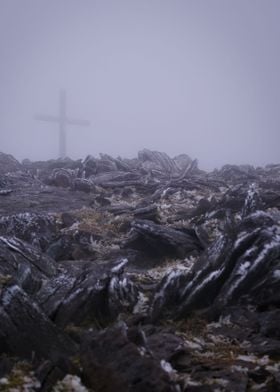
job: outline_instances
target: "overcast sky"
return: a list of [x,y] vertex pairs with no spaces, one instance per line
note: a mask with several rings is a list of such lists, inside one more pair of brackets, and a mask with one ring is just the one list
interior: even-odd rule
[[58,157],[58,128],[56,124],[34,121],[34,114],[57,114],[60,87],[66,88],[68,103],[67,109],[69,117],[91,120],[91,127],[85,128],[72,126],[68,128],[68,155],[74,158],[102,152],[117,156],[131,157],[144,147],[166,152],[172,156],[183,152],[199,159],[200,167],[211,168],[227,163],[249,163],[257,165],[280,161],[280,0],[0,0],[0,151],[14,154],[18,158],[44,159]]

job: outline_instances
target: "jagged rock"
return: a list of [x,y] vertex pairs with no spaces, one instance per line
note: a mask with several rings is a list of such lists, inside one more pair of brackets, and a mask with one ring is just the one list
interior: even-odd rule
[[262,312],[258,313],[258,321],[260,325],[260,332],[262,336],[278,339],[280,339],[280,332],[279,328],[280,318],[280,309],[275,309],[277,310]]
[[38,306],[18,285],[11,283],[1,288],[0,299],[0,311],[1,315],[0,336],[0,341],[1,353],[6,352],[23,358],[30,359],[35,355],[36,359],[47,358],[58,365],[64,358],[66,359],[77,351],[76,345],[51,322]]
[[150,220],[156,223],[159,223],[159,218],[158,209],[156,205],[150,205],[146,207],[139,207],[135,209],[134,210],[133,212],[135,219],[140,220],[138,219],[145,220]]
[[238,181],[247,180],[251,181],[257,178],[257,174],[256,171],[253,166],[249,165],[224,165],[219,172],[218,175],[227,180],[234,182]]
[[104,158],[106,159],[104,159],[102,158],[97,161],[96,170],[96,172],[97,174],[106,172],[110,172],[115,171],[117,170],[117,166],[113,160]]
[[[250,232],[243,231],[242,222],[235,232],[226,233],[209,247],[206,252],[194,266],[190,273],[178,271],[173,271],[163,279],[155,296],[152,313],[157,318],[164,308],[176,318],[187,317],[191,312],[211,307],[215,315],[219,315],[221,311],[226,306],[240,301],[257,304],[257,297],[262,296],[263,292],[271,291],[271,296],[279,297],[276,288],[279,284],[278,270],[280,266],[280,234],[279,227],[275,225],[271,226],[271,220],[268,227],[264,221],[264,227],[256,227]],[[258,291],[258,296],[252,294]],[[275,293],[271,290],[275,287]]]
[[94,188],[90,181],[86,179],[80,178],[75,178],[72,182],[72,186],[74,190],[82,191],[83,192],[90,193]]
[[155,151],[151,151],[147,149],[144,149],[138,153],[138,159],[143,162],[142,165],[147,171],[151,171],[156,172],[158,171],[168,175],[169,174],[171,175],[175,173],[178,173],[178,167],[174,161],[165,153]]
[[115,172],[111,172],[103,174],[99,174],[95,176],[91,176],[89,179],[93,184],[108,188],[113,187],[118,187],[135,185],[142,184],[142,181],[139,173],[128,172],[114,171]]
[[45,214],[38,214],[28,212],[9,216],[0,217],[0,235],[14,236],[19,238],[32,244],[39,247],[44,250],[49,243],[56,237],[58,230],[56,219],[55,215]]
[[45,161],[37,161],[33,162],[28,159],[24,159],[22,162],[22,165],[24,169],[34,174],[36,174],[43,177],[44,178],[48,175],[55,169],[59,169],[61,168],[73,170],[82,168],[82,161],[80,160],[73,160],[68,157],[64,157],[66,158],[52,159]]
[[61,187],[67,188],[72,186],[74,180],[77,175],[77,171],[70,169],[61,168],[57,169],[54,169],[50,177],[48,182],[49,184]]
[[182,172],[193,163],[192,159],[186,154],[181,154],[179,155],[174,157],[174,161],[176,165],[181,171]]
[[83,164],[83,170],[85,174],[86,179],[87,178],[92,175],[95,175],[97,172],[96,165],[97,167],[96,160],[93,156],[89,155],[85,158],[85,159],[82,164]]
[[11,172],[14,172],[21,169],[22,168],[20,163],[11,155],[0,152],[0,175]]
[[[41,392],[45,392],[52,391],[55,384],[60,380],[62,380],[67,373],[66,369],[61,369],[61,367],[56,366],[52,361],[48,360],[44,360],[36,369],[34,374],[37,379],[40,383],[41,384],[40,391]],[[69,369],[68,371],[72,371],[72,373],[74,369]]]
[[140,329],[138,334],[133,333],[133,338],[130,330],[124,324],[109,329],[94,335],[90,335],[85,341],[82,347],[82,353],[81,357],[85,382],[88,386],[92,388],[97,392],[101,391],[108,392],[118,389],[124,392],[128,391],[143,392],[169,392],[179,390],[172,378],[172,369],[170,365],[166,364],[163,358],[160,360],[153,357],[145,347],[145,335]]
[[122,311],[126,311],[131,310],[138,300],[138,289],[127,276],[123,275],[123,268],[127,262],[125,259],[113,264],[93,264],[89,262],[72,263],[68,262],[63,264],[63,271],[58,275],[46,282],[36,296],[37,301],[48,316],[58,325],[64,326],[71,322],[72,323],[78,325],[87,321],[102,323],[112,320]]
[[72,226],[76,221],[77,223],[77,217],[76,217],[70,212],[65,212],[61,214],[61,218],[62,228],[66,228]]
[[[24,162],[3,173],[0,167],[0,305],[1,309],[0,342],[2,352],[8,354],[8,363],[0,356],[0,377],[12,375],[17,358],[31,358],[29,365],[40,382],[42,392],[66,386],[64,380],[87,380],[88,387],[103,391],[120,390],[186,391],[221,390],[229,392],[247,390],[279,390],[279,376],[280,242],[280,195],[279,164],[260,168],[230,165],[210,173],[199,170],[197,162],[184,155],[173,158],[156,151],[143,150],[136,159],[114,158],[104,154],[97,158],[89,156],[83,162],[62,159],[45,162]],[[15,163],[13,158],[5,156],[6,161]],[[121,327],[117,320],[125,320]]]
[[100,234],[96,233],[91,230],[86,230],[78,229],[78,221],[75,226],[75,222],[73,225],[61,231],[59,236],[56,236],[52,242],[49,241],[48,247],[45,249],[46,253],[57,261],[66,260],[77,260],[81,259],[86,260],[91,259],[95,259],[97,252],[95,246],[94,247],[96,241],[101,241],[102,237]]
[[131,223],[132,229],[139,235],[134,238],[132,236],[133,242],[129,240],[124,243],[123,246],[140,250],[157,255],[167,254],[168,255],[175,255],[183,257],[189,253],[202,250],[203,246],[199,240],[194,230],[186,230],[185,232],[168,227],[163,226],[147,220],[136,220]]
[[249,188],[242,212],[242,216],[244,217],[256,211],[261,209],[261,202],[259,194],[255,183],[253,183]]
[[41,253],[41,250],[15,237],[0,237],[0,273],[5,281],[13,280],[29,294],[33,294],[40,289],[43,281],[55,275],[57,270],[57,267],[53,259]]

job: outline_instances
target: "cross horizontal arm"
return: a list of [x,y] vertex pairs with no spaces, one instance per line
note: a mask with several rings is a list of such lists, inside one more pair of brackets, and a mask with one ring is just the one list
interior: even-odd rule
[[67,124],[72,125],[88,126],[90,126],[90,122],[86,120],[70,119],[67,118],[66,121]]
[[42,121],[55,122],[60,122],[60,118],[56,116],[48,115],[35,115],[35,119],[38,120]]

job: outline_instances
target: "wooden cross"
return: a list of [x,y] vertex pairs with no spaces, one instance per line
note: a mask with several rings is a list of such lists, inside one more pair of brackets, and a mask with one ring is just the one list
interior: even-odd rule
[[37,120],[50,122],[54,122],[59,124],[59,158],[66,158],[66,125],[72,125],[89,126],[90,122],[86,120],[68,119],[66,112],[66,92],[63,88],[60,92],[59,112],[59,116],[45,115],[36,115],[35,117]]

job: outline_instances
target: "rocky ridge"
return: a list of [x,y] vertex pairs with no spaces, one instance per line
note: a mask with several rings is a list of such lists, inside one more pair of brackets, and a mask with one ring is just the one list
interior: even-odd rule
[[228,165],[209,173],[199,170],[197,161],[184,154],[171,159],[167,154],[143,149],[135,159],[113,158],[105,154],[76,161],[66,159],[43,162],[17,161],[10,155],[0,153],[0,391],[114,391],[118,389],[122,391],[274,391],[280,389],[280,337],[279,333],[280,309],[280,165],[269,165],[263,168]]

